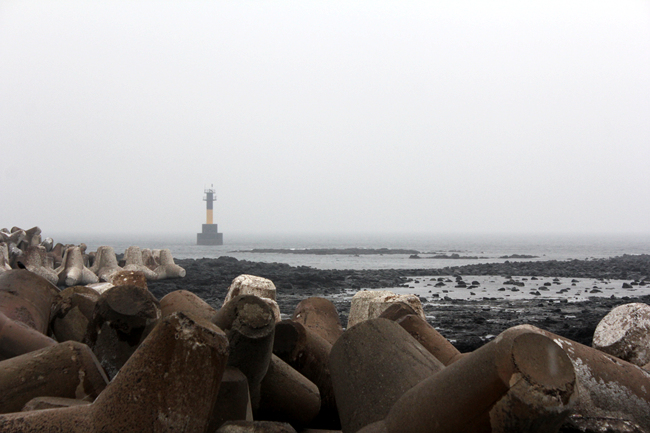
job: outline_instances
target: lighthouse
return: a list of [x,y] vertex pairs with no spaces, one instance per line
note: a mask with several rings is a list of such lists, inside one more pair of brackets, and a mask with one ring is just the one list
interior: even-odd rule
[[212,187],[204,190],[205,196],[203,200],[206,201],[206,223],[202,225],[202,232],[197,234],[197,245],[223,245],[223,234],[218,232],[218,225],[213,223],[213,204],[216,200],[215,191]]

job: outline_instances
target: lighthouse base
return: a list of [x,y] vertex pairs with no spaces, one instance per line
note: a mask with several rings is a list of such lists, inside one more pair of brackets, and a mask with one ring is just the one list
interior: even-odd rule
[[202,233],[197,233],[197,245],[223,245],[223,233],[218,233],[218,224],[202,224]]

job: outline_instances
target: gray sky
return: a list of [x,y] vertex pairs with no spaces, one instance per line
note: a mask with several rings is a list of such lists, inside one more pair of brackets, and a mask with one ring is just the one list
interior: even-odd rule
[[479,232],[541,233],[548,232],[650,232],[650,1],[460,1],[367,1],[239,1],[235,2],[137,1],[0,1],[0,144],[3,156],[0,195],[0,225],[69,233],[197,232],[205,221],[204,186],[216,188],[215,221],[225,233],[268,232]]

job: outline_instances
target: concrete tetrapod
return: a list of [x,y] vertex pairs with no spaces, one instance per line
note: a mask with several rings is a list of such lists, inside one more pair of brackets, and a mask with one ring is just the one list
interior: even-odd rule
[[136,271],[140,272],[144,274],[147,280],[154,280],[158,279],[157,273],[145,266],[143,262],[142,253],[138,246],[130,246],[125,250],[124,257],[125,265],[123,266],[123,270],[128,271]]
[[5,242],[0,242],[0,274],[1,274],[12,269],[9,263],[9,251],[8,246]]
[[296,433],[296,431],[290,424],[270,421],[229,421],[222,426],[216,433]]
[[36,397],[32,399],[24,405],[21,411],[26,412],[36,410],[59,408],[91,404],[93,402],[78,399],[61,397],[50,397],[46,396],[44,397]]
[[160,263],[156,261],[156,260],[153,255],[152,250],[148,248],[143,248],[141,252],[142,252],[142,261],[145,266],[153,271],[154,270],[160,265]]
[[81,247],[70,247],[65,250],[63,257],[61,266],[55,270],[58,276],[58,285],[70,286],[91,284],[96,283],[99,281],[98,277],[88,268],[84,265],[84,261]]
[[53,248],[54,246],[54,242],[52,238],[50,237],[46,237],[40,244],[40,246],[42,246],[45,248],[46,252],[50,252]]
[[287,422],[297,428],[301,428],[306,426],[318,415],[321,405],[320,395],[317,386],[277,356],[273,355],[267,372],[261,384],[260,399],[258,418],[266,420]]
[[82,342],[87,332],[88,324],[92,319],[95,307],[100,295],[94,290],[85,286],[73,286],[65,289],[56,295],[53,304],[50,325],[53,333],[59,342],[67,341],[69,340]]
[[228,354],[228,342],[223,332],[212,324],[182,313],[177,313],[160,322],[125,365],[120,372],[91,405],[0,415],[0,430],[4,433],[31,432],[59,432],[82,433],[91,432],[114,433],[138,433],[142,432],[171,433],[205,432],[216,401]]
[[242,274],[235,278],[229,287],[228,292],[224,300],[224,304],[225,304],[235,297],[242,295],[253,295],[264,298],[276,300],[276,288],[271,280],[261,277],[246,274]]
[[272,308],[276,323],[281,320],[281,315],[279,307],[276,301],[276,288],[271,280],[261,277],[243,274],[235,278],[229,287],[228,292],[224,300],[223,305],[227,304],[231,299],[241,295],[254,295],[264,300]]
[[99,281],[110,282],[113,274],[122,270],[122,269],[119,265],[113,248],[109,246],[100,246],[96,252],[94,264],[89,269],[99,277]]
[[280,358],[316,385],[320,393],[321,407],[316,425],[319,427],[340,428],[339,418],[330,371],[329,360],[332,345],[327,341],[301,324],[292,320],[284,320],[276,324],[273,351]]
[[186,290],[176,290],[165,295],[160,301],[161,314],[163,318],[168,316],[175,312],[182,311],[190,312],[194,315],[202,318],[206,320],[211,320],[217,311],[202,299],[193,293]]
[[566,424],[581,431],[617,431],[617,429],[629,429],[629,425],[636,425],[643,431],[650,431],[650,373],[635,365],[592,348],[530,325],[521,325],[514,328],[531,332],[535,332],[550,338],[562,348],[571,361],[575,370],[579,398]]
[[307,428],[308,429],[303,429],[298,432],[300,433],[341,433],[341,430],[318,429]]
[[20,232],[24,232],[24,237],[22,241],[19,245],[21,249],[25,250],[31,246],[39,245],[41,241],[41,230],[37,225],[29,229],[25,230],[18,227],[12,227],[12,233]]
[[4,242],[7,244],[13,244],[17,245],[26,238],[26,232],[23,230],[18,230],[10,232],[3,228],[0,232],[0,241]]
[[422,319],[409,304],[400,302],[393,304],[384,311],[379,318],[386,318],[394,321],[401,326],[430,352],[445,365],[449,365],[463,355],[453,345],[429,324],[426,320]]
[[297,306],[293,313],[292,320],[303,325],[333,345],[343,332],[338,312],[335,306],[330,300],[320,297],[311,297],[301,301]]
[[381,318],[363,321],[345,331],[332,348],[330,358],[330,370],[343,433],[352,433],[371,423],[383,419],[397,400],[407,391],[432,375],[439,374],[444,368],[443,364],[437,359],[395,322]]
[[490,342],[423,381],[405,393],[392,407],[384,420],[369,425],[361,429],[359,433],[392,432],[408,433],[467,432],[528,432],[549,433],[557,431],[572,409],[576,384],[576,378],[571,362],[562,349],[549,338],[530,330],[511,328]]
[[160,264],[154,271],[156,275],[156,279],[159,280],[170,278],[180,278],[185,277],[186,273],[185,269],[175,264],[171,251],[168,249],[162,249],[160,252]]
[[44,247],[40,246],[30,246],[20,260],[26,269],[44,278],[54,285],[58,284],[58,276],[52,266],[48,265],[48,263],[53,264],[52,259],[48,257]]
[[148,290],[147,279],[145,275],[140,271],[123,270],[112,274],[110,283],[114,286],[134,286],[138,287],[142,289]]
[[15,321],[9,318],[0,311],[0,361],[11,358],[40,349],[51,346],[56,345],[56,341],[48,337],[42,333],[20,322]]
[[408,314],[395,321],[427,349],[432,354],[445,365],[448,365],[455,361],[461,354],[453,345],[432,326],[418,315]]
[[222,378],[216,403],[206,432],[215,432],[224,422],[232,420],[241,420],[252,421],[253,417],[248,382],[245,375],[238,369],[234,367],[226,367]]
[[88,325],[88,329],[84,341],[93,351],[106,371],[107,375],[112,379],[149,333],[155,327],[161,316],[159,302],[148,290],[133,286],[115,286],[100,295],[95,306],[92,319]]
[[594,333],[592,347],[634,364],[642,367],[650,362],[650,306],[643,303],[631,303],[618,306],[609,312],[598,324]]
[[68,247],[60,243],[58,243],[48,252],[48,256],[52,258],[54,265],[55,271],[60,267],[63,262],[63,256],[67,248]]
[[350,311],[348,319],[348,329],[362,321],[379,317],[383,312],[393,304],[402,302],[409,305],[425,320],[423,308],[420,299],[414,295],[398,295],[390,291],[384,290],[360,290],[351,299]]
[[120,270],[110,275],[110,281],[92,284],[85,286],[91,288],[101,294],[110,289],[117,286],[135,286],[147,291],[148,291],[147,279],[143,272],[139,271],[134,271]]
[[230,352],[228,365],[239,368],[246,376],[248,380],[253,410],[255,412],[259,406],[260,392],[260,384],[266,373],[271,359],[275,327],[275,320],[271,308],[263,299],[253,295],[243,295],[233,298],[218,311],[211,321],[225,331],[230,344]]
[[24,269],[16,269],[0,274],[0,311],[13,320],[23,323],[46,335],[48,328],[52,303],[59,290],[44,278]]
[[86,345],[76,342],[64,342],[0,362],[0,413],[18,412],[33,398],[42,396],[61,397],[94,400],[107,385],[108,380],[97,360],[90,349]]
[[385,318],[390,320],[395,321],[409,314],[416,315],[418,314],[414,308],[411,305],[404,302],[397,302],[393,303],[387,308],[378,316],[381,318]]
[[10,268],[15,269],[21,268],[20,267],[19,263],[24,254],[23,250],[20,249],[16,244],[12,243],[7,243],[8,252],[8,256],[7,256]]

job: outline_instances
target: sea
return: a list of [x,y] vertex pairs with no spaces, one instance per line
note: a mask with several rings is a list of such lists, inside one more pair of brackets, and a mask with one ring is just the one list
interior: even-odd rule
[[[224,246],[196,246],[196,233],[176,234],[61,234],[55,235],[43,233],[43,237],[50,236],[56,242],[67,244],[85,243],[88,251],[96,251],[99,246],[112,246],[117,254],[124,252],[129,246],[136,245],[141,248],[160,249],[165,248],[170,249],[175,259],[217,258],[223,256],[252,261],[285,263],[295,266],[307,266],[320,269],[425,269],[481,263],[496,263],[508,260],[544,260],[597,259],[625,255],[650,254],[650,234],[493,234],[339,234],[335,235],[313,234],[224,234]],[[405,249],[418,251],[420,259],[411,258],[411,254],[301,254],[275,252],[259,253],[254,249],[299,250],[324,248],[331,249],[362,248],[369,249]],[[513,255],[536,256],[533,258],[506,258]],[[459,258],[430,258],[437,255],[456,256]]]

